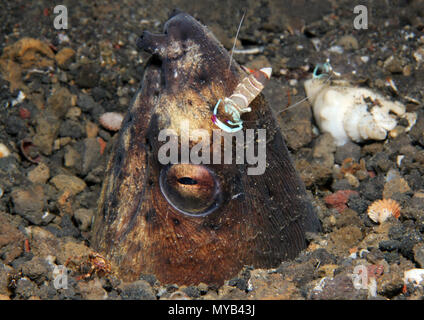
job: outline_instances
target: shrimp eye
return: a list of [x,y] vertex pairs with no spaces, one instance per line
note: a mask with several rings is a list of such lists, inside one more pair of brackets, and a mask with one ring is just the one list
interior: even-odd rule
[[189,216],[204,216],[210,214],[219,207],[222,202],[222,194],[218,177],[211,169],[203,165],[183,164],[178,164],[165,167],[161,170],[159,182],[161,191],[169,204],[178,211]]

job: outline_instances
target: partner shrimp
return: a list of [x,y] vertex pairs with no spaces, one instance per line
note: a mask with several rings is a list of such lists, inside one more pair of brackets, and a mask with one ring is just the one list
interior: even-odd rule
[[[242,113],[251,112],[250,104],[259,94],[262,91],[267,80],[269,80],[272,72],[272,68],[261,68],[263,69],[253,71],[247,68],[243,67],[250,75],[244,78],[238,85],[230,97],[224,98],[224,111],[231,116],[233,120],[225,120],[225,123],[221,121],[217,118],[218,108],[222,101],[220,98],[215,106],[211,119],[213,123],[217,125],[221,129],[226,132],[237,132],[243,128],[243,122],[240,118]],[[244,12],[239,24],[231,53],[228,70],[230,70],[233,54],[240,29],[246,12]],[[229,123],[232,127],[228,126]]]
[[[243,122],[241,119],[241,114],[251,111],[250,104],[260,93],[262,91],[267,80],[269,80],[273,69],[269,67],[253,71],[245,67],[242,67],[251,74],[244,78],[238,85],[230,97],[224,98],[224,111],[233,118],[230,120],[221,121],[217,118],[218,108],[222,101],[220,98],[214,108],[213,114],[211,118],[213,123],[226,132],[232,133],[241,130],[243,127]],[[318,64],[314,70],[313,77],[317,79],[328,76],[328,77],[324,84],[330,80],[332,68],[328,60],[326,63]],[[239,24],[231,53],[228,70],[230,70],[233,54],[240,29],[246,13],[244,12]],[[279,112],[280,113],[296,106],[307,99],[309,98],[308,97]],[[321,70],[321,74],[317,73]]]
[[[226,113],[231,116],[232,120],[226,120],[225,123],[221,121],[217,118],[218,108],[222,101],[220,98],[215,106],[211,121],[224,131],[229,132],[237,132],[243,128],[243,122],[240,118],[242,113],[251,112],[250,104],[260,93],[263,89],[267,80],[269,80],[272,72],[272,68],[268,67],[253,71],[246,68],[251,74],[243,79],[238,85],[230,97],[225,97],[223,101],[225,114]],[[227,125],[231,125],[231,127]]]

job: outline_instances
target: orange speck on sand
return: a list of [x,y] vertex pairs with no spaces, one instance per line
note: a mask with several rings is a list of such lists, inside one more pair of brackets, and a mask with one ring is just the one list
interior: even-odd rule
[[98,137],[97,140],[100,145],[100,154],[102,155],[104,152],[105,148],[107,144],[101,137]]
[[67,189],[65,189],[63,193],[59,196],[57,203],[59,204],[59,208],[61,212],[71,213],[72,211],[71,196],[71,192]]
[[354,248],[349,249],[349,254],[355,253],[359,250],[358,249],[357,247],[352,247]]
[[24,242],[25,252],[30,252],[30,247],[28,238],[27,240],[26,238]]
[[407,293],[407,286],[408,285],[404,284],[402,289],[402,293],[405,294]]

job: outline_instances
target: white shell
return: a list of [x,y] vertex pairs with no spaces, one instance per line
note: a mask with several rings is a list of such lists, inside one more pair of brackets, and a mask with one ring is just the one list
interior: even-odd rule
[[424,285],[424,269],[414,268],[415,269],[411,269],[404,272],[404,283],[407,284],[411,282],[412,283],[416,285],[418,285],[421,283],[423,283]]
[[271,67],[268,67],[260,69],[260,71],[264,72],[267,76],[268,80],[271,76],[272,72],[272,68]]
[[368,214],[369,218],[373,221],[380,224],[384,222],[391,216],[392,216],[391,212],[387,210],[382,210],[381,212],[375,211],[371,210],[373,211],[369,211]]
[[386,221],[389,217],[393,216],[397,219],[399,217],[401,208],[397,202],[391,199],[381,199],[383,200],[378,200],[372,203],[367,209],[367,213],[370,219],[375,222],[380,224]]
[[115,112],[107,112],[103,114],[102,114],[99,119],[100,124],[105,128],[112,131],[118,131],[120,128],[124,117],[121,113]]
[[[305,81],[304,85],[306,93],[313,107],[314,116],[319,127],[324,132],[329,132],[333,137],[337,145],[340,146],[351,140],[358,142],[366,140],[383,140],[387,137],[387,132],[395,128],[397,124],[397,117],[389,113],[391,112],[400,117],[405,116],[405,105],[398,102],[393,102],[374,92],[368,89],[364,88],[353,87],[345,82],[326,83],[324,79],[312,79]],[[376,104],[369,109],[366,99],[373,100]]]
[[7,157],[11,154],[8,148],[2,143],[0,143],[0,158]]
[[19,93],[17,97],[15,98],[17,99],[12,100],[11,104],[13,105],[11,106],[14,106],[24,101],[26,97],[24,93],[25,92],[19,91]]

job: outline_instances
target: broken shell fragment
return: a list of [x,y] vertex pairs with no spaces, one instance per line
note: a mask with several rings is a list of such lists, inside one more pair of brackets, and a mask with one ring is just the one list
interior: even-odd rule
[[24,139],[21,141],[20,148],[22,153],[27,160],[33,163],[39,163],[41,160],[41,156],[40,156],[36,147],[32,142],[30,139]]
[[8,157],[11,154],[8,148],[2,143],[0,143],[0,158]]
[[313,107],[314,116],[319,127],[324,132],[329,132],[334,138],[337,145],[340,146],[351,140],[355,142],[361,142],[367,140],[386,140],[387,132],[394,129],[397,124],[397,118],[404,117],[413,125],[413,116],[406,116],[405,109],[405,105],[399,102],[393,102],[374,92],[365,88],[354,87],[343,81],[334,81],[331,83],[321,78],[314,78],[306,81],[304,85],[306,93]]
[[391,216],[399,219],[400,213],[400,207],[398,203],[394,200],[390,199],[381,199],[383,200],[378,200],[374,202],[369,206],[367,211],[369,218],[373,221],[377,223],[382,223],[387,220]]
[[99,119],[100,124],[106,129],[112,131],[118,131],[120,128],[123,120],[123,116],[121,113],[115,112],[107,112],[103,114],[102,114]]
[[424,269],[414,268],[415,269],[411,269],[404,272],[404,284],[406,285],[410,283],[415,284],[413,285],[417,286],[421,284],[424,284]]

